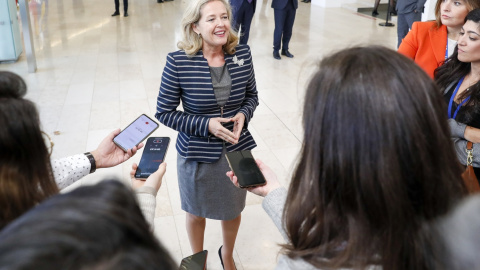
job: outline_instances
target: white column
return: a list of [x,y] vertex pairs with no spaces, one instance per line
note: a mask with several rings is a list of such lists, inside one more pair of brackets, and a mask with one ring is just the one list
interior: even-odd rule
[[427,0],[424,7],[425,7],[424,12],[422,15],[422,21],[435,20],[435,6],[437,1],[435,0]]
[[312,0],[312,5],[315,5],[323,7],[340,7],[343,5],[341,4],[350,3],[354,3],[357,1],[355,0]]
[[31,25],[30,21],[30,17],[29,8],[27,0],[19,0],[20,10],[20,16],[22,24],[23,33],[25,50],[27,59],[28,69],[29,73],[35,73],[37,67],[35,53],[33,37]]

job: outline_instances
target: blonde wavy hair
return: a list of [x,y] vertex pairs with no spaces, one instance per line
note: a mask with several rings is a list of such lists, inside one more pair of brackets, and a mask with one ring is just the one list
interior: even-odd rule
[[[195,33],[193,29],[193,24],[197,24],[201,17],[201,11],[204,5],[210,2],[215,1],[219,1],[223,3],[227,11],[227,14],[231,25],[232,19],[232,14],[231,7],[229,2],[225,0],[191,0],[189,4],[185,10],[182,21],[183,39],[177,43],[177,47],[182,50],[184,50],[186,54],[192,56],[196,54],[202,47],[202,37]],[[228,35],[227,42],[223,47],[223,51],[229,54],[235,54],[235,48],[238,43],[238,36],[236,32],[230,26],[230,30]]]

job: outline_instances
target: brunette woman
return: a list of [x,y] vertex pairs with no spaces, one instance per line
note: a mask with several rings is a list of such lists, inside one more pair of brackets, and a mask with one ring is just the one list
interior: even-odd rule
[[[433,82],[418,66],[407,58],[384,47],[373,46],[346,49],[323,59],[307,86],[303,116],[304,138],[298,164],[294,172],[288,191],[279,185],[274,173],[263,162],[258,162],[267,180],[267,185],[249,190],[257,195],[264,196],[263,207],[287,240],[276,269],[372,269],[405,270],[428,269],[424,255],[421,229],[424,223],[446,213],[452,205],[464,196],[465,190],[461,177],[462,167],[451,157],[455,155],[449,136],[444,100]],[[236,185],[236,179],[230,171],[228,174]]]
[[447,112],[450,123],[452,137],[458,158],[462,164],[466,165],[467,154],[465,150],[467,141],[473,141],[473,150],[474,155],[473,164],[475,174],[480,178],[480,144],[480,104],[480,9],[474,9],[466,16],[465,23],[461,29],[457,47],[452,55],[445,64],[436,70],[435,80],[443,92],[445,100],[448,105]]
[[[119,133],[119,129],[109,134],[94,151],[54,160],[49,160],[53,145],[51,141],[46,145],[40,126],[39,116],[34,103],[24,98],[27,88],[23,78],[13,73],[0,70],[0,210],[0,229],[28,210],[59,191],[99,168],[113,167],[127,160],[137,152],[137,146],[125,152],[113,143],[113,137]],[[137,188],[137,196],[148,221],[153,225],[156,192],[160,186],[161,179],[165,171],[165,163],[150,180],[140,182],[152,188]],[[132,179],[136,186],[140,186],[136,180]]]

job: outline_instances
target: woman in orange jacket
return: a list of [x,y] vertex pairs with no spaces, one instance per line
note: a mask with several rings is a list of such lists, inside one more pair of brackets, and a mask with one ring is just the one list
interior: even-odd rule
[[433,79],[435,69],[441,65],[452,54],[457,42],[457,38],[464,23],[465,18],[469,11],[480,7],[480,0],[437,0],[435,11],[436,21],[420,22],[413,23],[412,29],[403,40],[399,47],[398,52],[412,59]]

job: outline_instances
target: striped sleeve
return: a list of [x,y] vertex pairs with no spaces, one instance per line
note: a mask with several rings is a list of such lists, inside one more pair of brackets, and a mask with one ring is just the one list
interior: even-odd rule
[[157,110],[155,117],[163,124],[173,129],[191,136],[208,137],[208,128],[209,118],[204,116],[190,114],[177,110],[181,100],[182,90],[179,80],[179,75],[174,56],[171,53],[167,55],[166,65],[163,72],[159,94],[157,100]]
[[245,97],[242,103],[241,107],[239,111],[245,115],[245,128],[248,124],[253,115],[254,112],[259,103],[258,102],[258,93],[256,87],[255,72],[254,74],[253,62],[250,49],[248,46],[248,54],[251,68],[248,77],[248,81],[247,81]]

